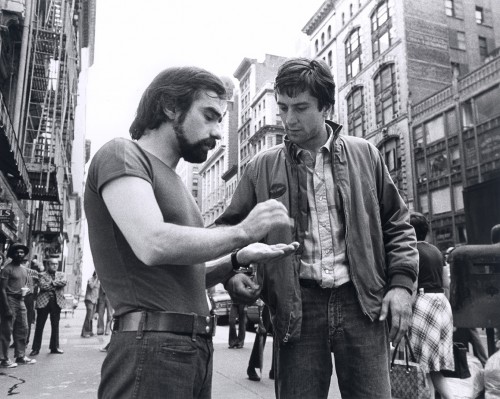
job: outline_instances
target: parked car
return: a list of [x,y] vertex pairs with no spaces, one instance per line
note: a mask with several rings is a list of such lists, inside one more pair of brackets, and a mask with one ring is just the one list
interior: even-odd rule
[[247,315],[246,330],[254,332],[256,329],[256,327],[259,322],[260,316],[260,312],[261,312],[264,305],[263,301],[261,299],[257,299],[253,304],[247,306]]
[[230,296],[228,292],[224,288],[223,284],[218,284],[210,289],[209,290],[209,297],[212,304],[212,308],[217,316],[217,324],[223,325],[224,324],[228,324],[229,314],[231,307],[232,301]]

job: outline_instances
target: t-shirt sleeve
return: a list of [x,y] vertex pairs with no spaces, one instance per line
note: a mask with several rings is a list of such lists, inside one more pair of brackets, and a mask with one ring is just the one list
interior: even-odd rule
[[111,181],[117,178],[128,176],[132,176],[141,178],[152,184],[152,169],[147,157],[137,144],[127,139],[115,139],[103,146],[95,155],[92,161],[89,171],[89,177],[91,180],[91,188],[100,196],[103,187]]

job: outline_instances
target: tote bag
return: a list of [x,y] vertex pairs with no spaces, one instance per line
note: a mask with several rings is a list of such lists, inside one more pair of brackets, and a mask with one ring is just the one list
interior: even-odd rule
[[395,359],[398,352],[399,343],[396,347],[393,354],[390,367],[391,393],[393,399],[428,399],[431,397],[429,388],[426,382],[425,374],[421,369],[415,358],[407,337],[405,337],[404,358],[402,359]]

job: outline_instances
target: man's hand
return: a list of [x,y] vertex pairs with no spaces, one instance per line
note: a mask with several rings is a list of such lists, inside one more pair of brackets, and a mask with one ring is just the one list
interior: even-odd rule
[[296,251],[299,246],[299,242],[293,242],[290,244],[284,244],[282,243],[273,245],[269,245],[261,243],[253,243],[241,249],[237,252],[237,261],[241,264],[260,263],[283,258],[290,255]]
[[229,279],[225,285],[226,290],[230,293],[231,298],[235,301],[242,304],[251,304],[255,302],[259,295],[261,290],[261,287],[253,281],[251,277],[246,275],[242,273],[238,273]]
[[395,287],[388,291],[383,300],[381,312],[379,319],[381,321],[385,320],[389,314],[391,315],[389,337],[393,345],[397,345],[408,329],[411,322],[412,314],[412,298],[410,294],[405,288]]
[[257,241],[266,236],[271,229],[278,227],[290,228],[293,224],[293,220],[288,216],[288,212],[284,205],[273,199],[257,204],[243,221],[239,225],[248,237],[249,241]]

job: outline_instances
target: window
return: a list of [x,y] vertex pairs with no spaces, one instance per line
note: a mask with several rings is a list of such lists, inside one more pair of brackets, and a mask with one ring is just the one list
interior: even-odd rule
[[426,138],[426,144],[429,144],[437,140],[441,139],[445,137],[445,130],[443,116],[441,115],[425,123],[424,126]]
[[465,32],[457,31],[457,48],[461,50],[466,50]]
[[328,64],[331,68],[332,67],[333,61],[333,55],[332,51],[329,51],[328,54]]
[[488,50],[487,41],[485,37],[478,36],[479,46],[479,51],[481,62],[484,62],[488,54]]
[[393,172],[401,167],[401,159],[398,153],[399,153],[398,149],[399,143],[397,139],[392,139],[385,142],[383,146],[380,150],[384,157],[387,168],[389,172]]
[[455,17],[455,12],[454,1],[452,0],[445,0],[445,11],[447,16]]
[[321,35],[321,46],[324,47],[325,43],[325,36],[324,31]]
[[462,185],[454,185],[453,187],[454,201],[454,210],[456,211],[463,210],[464,208],[463,193],[463,189]]
[[500,97],[500,87],[496,85],[496,87],[481,94],[475,98],[475,102],[477,114],[477,123],[480,124],[490,120],[496,117],[500,116],[500,104],[498,100]]
[[389,11],[388,7],[387,2],[382,2],[378,7],[373,13],[371,17],[372,35],[372,49],[374,58],[381,54],[389,48],[391,44],[391,40],[390,31],[392,25],[392,21],[389,15]]
[[476,6],[475,11],[475,15],[476,23],[479,24],[483,24],[484,22],[484,12],[482,7],[480,7]]
[[328,40],[329,39],[331,39],[331,35],[332,31],[331,26],[328,26],[327,33]]
[[353,4],[350,4],[349,9],[350,7],[350,17],[354,16],[353,15]]
[[346,73],[347,78],[348,80],[357,75],[361,69],[361,50],[359,32],[359,28],[351,33],[347,38],[345,42]]
[[432,212],[434,215],[452,211],[451,210],[451,195],[450,190],[448,187],[441,189],[431,192],[431,196]]
[[446,154],[441,153],[434,156],[430,157],[429,162],[430,178],[436,178],[448,175],[448,160]]
[[355,87],[347,97],[348,115],[348,128],[349,134],[358,137],[364,137],[364,106],[363,87]]
[[342,26],[346,25],[345,24],[345,14],[343,13],[341,14],[342,22]]
[[395,78],[394,64],[387,64],[376,74],[374,79],[376,114],[376,120],[377,124],[386,124],[391,121],[397,111],[396,85]]
[[387,168],[390,174],[392,179],[397,187],[401,190],[403,186],[403,182],[401,170],[402,163],[400,154],[399,149],[400,145],[399,143],[399,139],[395,138],[391,138],[383,143],[379,148],[379,150],[383,156]]
[[319,51],[319,44],[317,39],[315,42],[315,50],[317,54]]

